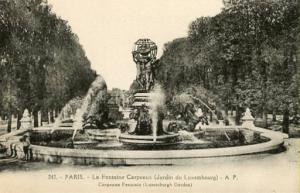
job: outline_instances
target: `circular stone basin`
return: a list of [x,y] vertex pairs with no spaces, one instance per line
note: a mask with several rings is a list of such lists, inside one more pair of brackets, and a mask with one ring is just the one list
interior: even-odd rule
[[[119,143],[107,143],[102,142],[94,143],[91,148],[78,149],[70,148],[64,148],[56,146],[51,141],[47,144],[38,141],[34,142],[32,140],[31,151],[32,149],[33,160],[38,160],[59,163],[67,163],[89,165],[140,165],[163,164],[186,164],[190,161],[204,158],[215,157],[234,156],[267,152],[281,149],[285,139],[287,136],[282,133],[255,127],[250,128],[222,126],[222,128],[215,128],[216,132],[212,135],[213,132],[208,130],[206,132],[208,136],[194,141],[184,141],[171,147],[157,146],[159,148],[145,148],[145,147],[134,149],[130,147],[137,147],[130,144],[129,149],[127,145]],[[237,144],[232,146],[227,144],[219,146],[211,146],[207,148],[207,146],[212,141],[209,139],[223,139],[219,138],[224,131],[228,131],[230,130],[235,130],[245,132],[254,132],[256,136],[260,136],[263,140],[252,143]],[[16,143],[15,141],[7,141],[6,147]],[[59,143],[64,140],[66,141],[70,138],[62,139],[56,136],[55,140],[59,140]],[[22,155],[22,148],[16,148],[17,151],[20,151],[19,155]],[[232,138],[233,137],[232,133],[228,132],[228,136]],[[153,139],[152,136],[147,136],[149,140]],[[63,135],[68,136],[66,131],[64,131]],[[138,136],[143,140],[144,140],[144,136]],[[131,138],[131,136],[125,135],[123,136],[126,137]],[[213,135],[219,135],[217,138]],[[220,144],[225,143],[222,140]]]

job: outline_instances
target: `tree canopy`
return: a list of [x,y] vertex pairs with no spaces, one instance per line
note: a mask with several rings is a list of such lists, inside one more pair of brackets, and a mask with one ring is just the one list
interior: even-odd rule
[[231,108],[239,109],[249,107],[254,111],[255,115],[265,117],[267,113],[275,113],[291,115],[298,113],[298,88],[297,61],[296,57],[299,33],[299,16],[298,1],[294,0],[246,0],[242,1],[236,1],[232,4],[226,3],[221,13],[213,17],[200,17],[191,23],[188,30],[188,37],[174,40],[166,44],[163,55],[160,60],[160,72],[158,72],[158,79],[167,91],[169,97],[182,92],[188,87],[202,87],[204,92],[208,92],[215,96],[217,106],[227,111]]
[[0,6],[0,112],[2,117],[14,114],[22,115],[23,110],[26,108],[35,115],[39,111],[49,111],[58,110],[62,108],[66,102],[75,97],[85,94],[91,82],[95,79],[96,73],[90,67],[90,62],[87,58],[83,49],[78,40],[78,37],[72,32],[71,28],[66,21],[60,18],[53,13],[50,6],[43,0],[10,0],[8,1],[1,1]]

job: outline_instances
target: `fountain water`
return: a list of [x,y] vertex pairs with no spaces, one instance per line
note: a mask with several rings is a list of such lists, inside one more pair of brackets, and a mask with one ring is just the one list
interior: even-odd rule
[[62,124],[62,121],[67,118],[71,118],[70,115],[71,114],[72,114],[71,102],[72,104],[73,102],[73,100],[70,100],[67,104],[66,103],[60,112],[58,116],[55,120],[55,121],[52,127],[51,133],[55,132],[54,131],[59,129]]
[[207,108],[212,114],[217,121],[218,119],[218,117],[217,116],[211,108],[202,100],[201,99],[191,95],[189,95],[191,98],[199,102]]
[[156,142],[158,127],[160,127],[163,125],[159,125],[159,122],[163,121],[158,119],[160,119],[159,114],[163,112],[160,112],[163,107],[165,103],[165,96],[159,84],[156,84],[150,96],[150,113],[152,120],[152,127],[153,137],[153,141]]
[[83,119],[82,117],[84,112],[82,107],[86,106],[84,105],[83,104],[81,108],[76,110],[75,118],[76,122],[73,124],[72,128],[74,129],[72,137],[72,139],[73,141],[76,134],[77,131],[81,129],[82,129]]
[[[72,107],[71,107],[73,103],[81,103],[80,108],[77,108],[74,116],[72,116],[73,120],[73,124],[71,129],[75,130],[74,131],[73,136],[73,140],[77,131],[82,129],[83,128],[84,120],[84,116],[88,117],[93,115],[94,114],[98,114],[97,104],[99,104],[99,101],[105,99],[105,96],[107,91],[106,84],[104,80],[101,76],[98,75],[91,85],[85,97],[80,101],[80,100],[76,98],[69,101],[62,109],[55,121],[52,128],[51,132],[52,134],[55,130],[59,129],[62,123],[63,119],[70,118],[70,116],[68,116],[74,112],[72,112]],[[90,112],[87,114],[85,113]]]
[[76,121],[73,126],[74,131],[73,134],[72,138],[73,140],[75,136],[78,129],[79,130],[83,129],[84,122],[88,117],[92,117],[95,113],[96,114],[100,113],[97,104],[98,106],[100,102],[102,103],[101,99],[102,100],[107,100],[105,99],[107,92],[107,88],[106,84],[104,80],[99,74],[91,85],[86,95],[83,100],[83,104],[82,102],[81,108],[76,110],[75,119]]

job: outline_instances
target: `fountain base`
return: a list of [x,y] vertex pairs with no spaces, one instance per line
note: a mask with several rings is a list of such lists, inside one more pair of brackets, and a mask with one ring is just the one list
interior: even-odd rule
[[112,141],[117,140],[119,135],[120,135],[120,131],[117,127],[116,129],[104,129],[102,130],[88,129],[84,131],[88,134],[88,138],[92,140],[101,141]]
[[180,141],[179,134],[169,134],[153,137],[155,136],[149,135],[137,135],[125,134],[121,134],[118,140],[124,144],[131,145],[142,145],[146,146],[159,145],[171,145],[180,143]]

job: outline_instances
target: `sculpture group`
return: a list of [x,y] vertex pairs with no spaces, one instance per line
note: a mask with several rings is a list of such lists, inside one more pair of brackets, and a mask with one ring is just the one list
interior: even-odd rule
[[134,48],[132,52],[133,59],[136,64],[137,72],[136,80],[139,85],[140,89],[138,90],[149,92],[154,86],[155,77],[154,73],[157,66],[157,62],[156,58],[157,52],[157,47],[155,43],[149,39],[140,39],[134,44]]

